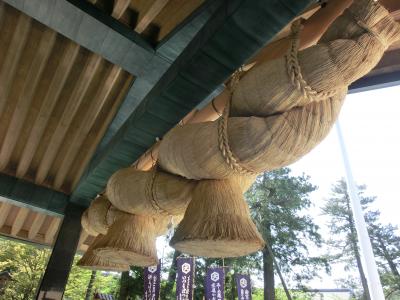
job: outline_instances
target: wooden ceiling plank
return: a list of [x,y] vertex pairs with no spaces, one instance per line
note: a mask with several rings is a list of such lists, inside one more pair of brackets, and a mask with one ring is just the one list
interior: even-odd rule
[[52,220],[50,225],[46,233],[45,232],[45,237],[44,239],[46,244],[52,244],[54,240],[55,236],[58,231],[59,227],[61,223],[61,218],[54,217]]
[[90,85],[93,79],[93,76],[99,68],[102,59],[99,55],[91,54],[87,63],[84,68],[68,102],[53,134],[38,169],[35,180],[35,183],[42,184],[46,178],[49,170],[58,152],[60,147],[64,141],[64,138],[70,126],[73,119],[79,108]]
[[67,46],[62,58],[53,76],[49,87],[41,105],[38,115],[34,123],[20,159],[18,165],[16,173],[17,177],[22,177],[26,174],[42,138],[54,108],[72,68],[80,48],[76,43],[70,42]]
[[5,58],[4,59],[4,63],[0,71],[0,116],[1,116],[5,106],[15,74],[17,70],[17,67],[27,39],[31,24],[31,18],[23,14],[20,14],[11,42],[8,46],[8,50]]
[[134,30],[139,33],[142,33],[150,24],[166,5],[169,1],[170,0],[155,0],[153,4],[151,6],[144,14],[139,20],[136,25]]
[[12,205],[11,204],[6,202],[2,202],[2,204],[0,208],[0,230],[3,227],[6,221],[8,215],[12,207]]
[[46,214],[38,213],[36,213],[35,216],[34,220],[30,228],[29,227],[28,238],[30,239],[34,239],[37,235],[44,222],[46,218]]
[[28,74],[24,81],[24,85],[17,101],[16,107],[14,112],[0,151],[0,169],[4,169],[7,165],[17,143],[20,137],[20,134],[25,123],[26,118],[31,107],[31,103],[34,97],[38,83],[53,48],[57,35],[52,29],[46,29],[42,36],[36,52],[29,69]]
[[123,15],[129,6],[130,2],[130,0],[114,0],[114,5],[112,13],[112,16],[117,19],[120,19]]
[[[121,103],[120,101],[115,101],[111,108],[109,113],[106,118],[102,124],[102,127],[98,131],[96,137],[93,142],[90,149],[87,149],[85,156],[81,163],[79,168],[74,177],[72,184],[72,191],[77,186],[81,177],[84,172],[86,167],[90,160],[98,144],[104,135],[110,123],[114,117]],[[127,80],[124,85],[119,94],[118,99],[121,99],[125,95],[131,84],[131,80]]]
[[16,217],[15,218],[11,228],[11,235],[16,236],[17,236],[23,225],[30,211],[29,209],[24,207],[20,207]]
[[76,131],[74,136],[69,142],[70,146],[67,151],[59,168],[54,181],[53,185],[55,189],[60,189],[64,182],[70,168],[80,149],[82,144],[87,137],[90,130],[95,122],[98,115],[103,107],[104,104],[108,99],[112,89],[122,71],[120,67],[114,65],[108,74],[106,80],[102,84],[101,88],[97,91],[93,99],[93,102],[87,112],[85,116],[84,120],[80,125]]

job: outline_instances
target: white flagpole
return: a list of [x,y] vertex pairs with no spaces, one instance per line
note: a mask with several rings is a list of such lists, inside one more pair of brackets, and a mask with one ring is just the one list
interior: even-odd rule
[[352,207],[353,214],[358,237],[365,267],[367,280],[369,288],[369,292],[372,300],[385,300],[384,295],[374,255],[362,209],[357,188],[354,182],[349,160],[342,133],[339,120],[336,123],[336,127],[342,155],[346,176],[347,186]]

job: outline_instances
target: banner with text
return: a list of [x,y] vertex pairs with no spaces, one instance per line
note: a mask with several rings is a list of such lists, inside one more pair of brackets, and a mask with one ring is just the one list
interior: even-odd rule
[[155,266],[146,267],[144,270],[144,300],[157,300],[159,299],[161,278],[160,279],[161,273],[161,264],[159,261],[159,264]]
[[207,271],[205,282],[205,300],[224,300],[224,287],[225,277],[224,268],[220,267],[215,267],[217,268],[209,268]]
[[176,292],[176,300],[193,300],[193,291],[194,277],[195,271],[194,258],[182,258],[177,257],[177,269]]
[[248,275],[239,274],[235,274],[236,283],[238,295],[238,299],[241,300],[250,300],[252,299],[251,290],[251,285],[250,276]]

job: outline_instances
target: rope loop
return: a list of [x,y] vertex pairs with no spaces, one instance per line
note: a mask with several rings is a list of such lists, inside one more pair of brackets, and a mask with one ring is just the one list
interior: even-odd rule
[[157,175],[157,164],[155,164],[155,165],[151,170],[152,174],[150,182],[147,185],[146,191],[147,197],[150,201],[151,205],[156,212],[157,210],[157,213],[165,215],[171,215],[168,211],[161,207],[157,200],[154,189],[155,179]]
[[306,81],[303,77],[300,64],[298,60],[299,42],[300,42],[299,37],[301,31],[303,27],[302,23],[304,19],[300,18],[293,23],[291,29],[292,33],[290,37],[290,45],[289,50],[285,57],[286,57],[286,62],[288,74],[292,84],[302,95],[304,98],[309,100],[310,102],[323,100],[331,97],[337,94],[335,90],[320,92],[313,89]]
[[239,160],[230,149],[228,133],[228,124],[230,105],[231,97],[229,101],[227,102],[222,115],[218,120],[218,132],[219,148],[222,155],[226,163],[231,169],[240,174],[245,175],[252,175],[256,174],[256,173],[248,169],[241,164]]

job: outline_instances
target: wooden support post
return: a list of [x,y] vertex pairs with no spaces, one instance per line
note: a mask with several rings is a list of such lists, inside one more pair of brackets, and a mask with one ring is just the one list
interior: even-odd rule
[[37,292],[36,300],[61,300],[63,296],[75,254],[81,234],[81,224],[80,219],[85,208],[72,203],[69,203],[65,211],[65,215],[56,240],[45,272]]

